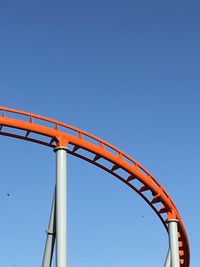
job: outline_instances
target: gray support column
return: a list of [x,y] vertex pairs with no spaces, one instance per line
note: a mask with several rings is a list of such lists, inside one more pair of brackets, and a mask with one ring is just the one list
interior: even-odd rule
[[67,174],[66,176],[67,164],[66,157],[67,153],[66,148],[62,147],[57,147],[56,149],[55,147],[56,157],[56,267],[67,267],[67,180]]
[[170,250],[169,248],[165,262],[164,267],[171,267],[171,257]]
[[50,267],[51,265],[53,254],[54,247],[55,241],[56,230],[55,219],[55,193],[54,191],[54,196],[53,198],[51,210],[49,222],[47,233],[45,248],[43,258],[42,267]]
[[178,220],[172,219],[174,220],[168,220],[168,227],[169,239],[169,243],[171,258],[171,267],[180,267],[179,255],[178,240]]

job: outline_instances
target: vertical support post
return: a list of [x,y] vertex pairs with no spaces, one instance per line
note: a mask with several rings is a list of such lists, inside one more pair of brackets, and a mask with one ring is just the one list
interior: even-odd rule
[[169,221],[168,219],[168,227],[169,239],[169,243],[171,258],[171,267],[180,267],[179,255],[178,240],[178,220],[174,219],[170,219]]
[[66,182],[67,178],[66,172],[67,168],[67,163],[66,159],[67,155],[66,147],[57,147],[55,148],[56,156],[56,267],[67,267],[67,180]]
[[55,191],[54,193],[51,210],[49,222],[47,233],[45,248],[43,258],[42,267],[50,267],[51,265],[53,254],[54,247],[55,241],[56,230],[55,219]]
[[164,267],[171,267],[171,257],[170,250],[169,248],[165,262]]

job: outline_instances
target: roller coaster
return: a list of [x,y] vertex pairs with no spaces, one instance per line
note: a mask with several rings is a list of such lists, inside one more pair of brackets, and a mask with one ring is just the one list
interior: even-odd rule
[[66,155],[69,154],[79,158],[100,168],[109,173],[121,181],[129,187],[141,197],[157,215],[164,227],[169,237],[169,248],[164,266],[167,267],[189,267],[190,261],[190,251],[188,237],[182,220],[177,208],[169,195],[153,175],[134,159],[109,143],[85,131],[64,123],[38,115],[22,111],[4,107],[0,107],[0,135],[16,138],[46,146],[53,148],[56,154],[56,181],[55,192],[50,216],[42,265],[42,267],[51,267],[55,243],[56,240],[56,267],[67,267],[67,202],[66,181],[67,177],[66,172]]

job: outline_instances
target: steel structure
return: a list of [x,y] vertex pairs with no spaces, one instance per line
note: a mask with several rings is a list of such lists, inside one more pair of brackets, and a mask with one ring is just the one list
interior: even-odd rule
[[175,205],[170,197],[158,181],[154,178],[152,174],[148,171],[138,162],[120,150],[99,138],[84,131],[64,123],[41,116],[22,111],[12,109],[3,107],[0,107],[1,114],[0,117],[0,135],[17,138],[47,146],[53,148],[56,154],[56,182],[55,193],[50,218],[42,267],[50,267],[53,253],[55,240],[56,240],[56,267],[67,267],[67,235],[66,231],[67,227],[66,176],[66,158],[67,154],[75,156],[93,164],[116,177],[136,192],[149,205],[159,218],[167,231],[169,238],[169,249],[164,267],[189,267],[190,257],[190,253],[189,244],[186,231],[180,215]]

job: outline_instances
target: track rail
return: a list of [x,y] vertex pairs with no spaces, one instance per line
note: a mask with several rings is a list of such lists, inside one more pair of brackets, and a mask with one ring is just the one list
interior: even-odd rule
[[0,107],[0,135],[8,136],[33,142],[50,147],[62,146],[66,147],[69,154],[78,157],[99,167],[113,175],[119,179],[131,188],[142,197],[157,215],[163,224],[166,230],[168,230],[167,223],[167,219],[178,219],[178,225],[179,251],[180,265],[182,267],[189,267],[190,257],[190,253],[189,244],[186,231],[180,215],[175,205],[168,194],[161,185],[148,170],[147,170],[139,163],[131,157],[105,141],[91,134],[77,128],[61,122],[41,116],[21,111],[3,107]]

